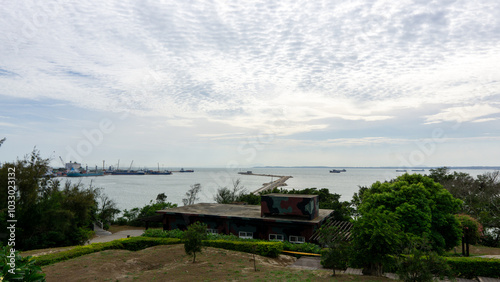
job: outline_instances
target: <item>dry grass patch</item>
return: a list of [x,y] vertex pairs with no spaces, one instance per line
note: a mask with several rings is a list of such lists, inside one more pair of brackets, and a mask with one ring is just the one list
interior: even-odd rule
[[[123,250],[109,250],[84,256],[47,266],[42,268],[48,281],[127,281],[131,280],[142,281],[271,281],[332,281],[331,270],[303,270],[286,267],[294,262],[295,258],[283,255],[277,258],[271,258],[256,256],[257,271],[254,271],[253,256],[250,254],[207,247],[201,254],[197,255],[197,262],[193,264],[191,258],[185,254],[183,245],[171,245],[169,246],[157,246],[135,252]],[[334,278],[338,281],[389,281],[385,278],[342,275]]]
[[[470,256],[495,255],[500,255],[500,248],[489,247],[478,245],[470,245],[469,248],[469,252]],[[462,249],[460,245],[453,250],[448,253],[452,254],[462,254]]]

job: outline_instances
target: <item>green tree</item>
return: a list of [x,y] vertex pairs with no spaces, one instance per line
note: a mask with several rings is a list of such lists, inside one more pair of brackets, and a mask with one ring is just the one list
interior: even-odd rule
[[231,189],[227,187],[219,187],[217,191],[217,193],[214,197],[214,201],[219,204],[229,204],[237,201],[238,198],[245,194],[246,190],[241,184],[241,180],[237,179],[232,181],[233,186],[232,189]]
[[242,194],[238,196],[237,201],[238,202],[244,202],[250,205],[260,205],[261,203],[261,199],[260,195],[256,195],[252,193],[247,193],[249,194]]
[[103,222],[105,229],[108,229],[110,224],[115,220],[116,215],[120,213],[120,211],[117,207],[116,202],[103,192],[102,189],[96,189],[96,196],[98,204],[97,215],[98,219]]
[[442,281],[446,276],[449,278],[454,277],[450,267],[444,258],[431,251],[429,245],[425,243],[421,243],[417,240],[416,242],[411,242],[410,247],[405,249],[402,254],[397,258],[396,263],[397,269],[396,273],[398,274],[400,280],[407,282],[422,282],[433,281],[435,276],[438,276]]
[[465,256],[469,256],[469,244],[475,244],[478,242],[482,235],[483,228],[481,224],[477,220],[472,217],[468,215],[462,214],[457,214],[456,217],[460,223],[463,232],[462,239],[462,254]]
[[189,191],[185,193],[187,198],[182,199],[184,206],[188,205],[192,205],[199,199],[197,196],[201,190],[201,184],[197,183],[198,184],[190,185],[191,189],[187,190]]
[[392,260],[389,256],[400,253],[402,243],[404,239],[404,235],[398,222],[398,215],[387,210],[382,206],[380,207],[365,211],[363,210],[362,215],[354,223],[352,230],[352,260],[354,264],[363,267],[363,273],[377,276],[381,276],[383,272],[383,265],[388,263]]
[[358,212],[360,204],[361,205],[364,192],[368,190],[369,188],[365,186],[358,186],[359,189],[357,193],[354,193],[353,197],[350,204],[351,211],[351,215],[354,219],[355,218],[359,217],[359,212]]
[[[79,184],[66,183],[62,190],[58,179],[50,179],[43,177],[48,170],[49,160],[41,157],[39,152],[35,148],[32,153],[21,160],[11,163],[4,164],[0,169],[0,228],[5,230],[7,216],[9,212],[7,205],[7,194],[15,203],[15,213],[11,213],[17,221],[16,226],[16,235],[15,248],[21,250],[80,244],[86,241],[92,235],[91,224],[96,214],[96,196],[95,191],[92,187],[85,189]],[[13,186],[15,181],[16,194],[8,195],[9,186]],[[15,180],[9,180],[9,175],[14,175]],[[8,243],[2,238],[2,243]]]
[[366,270],[380,276],[382,272],[382,266],[391,255],[397,255],[403,250],[402,246],[408,245],[411,241],[429,238],[431,250],[441,253],[458,245],[461,234],[460,225],[454,215],[460,208],[462,202],[454,197],[438,183],[434,182],[431,178],[417,174],[405,174],[392,181],[383,183],[376,182],[368,190],[364,191],[358,208],[359,218],[354,221],[353,234],[353,243],[357,261],[365,265]]
[[467,173],[459,172],[450,173],[448,169],[445,167],[432,170],[429,176],[441,184],[455,197],[463,201],[460,212],[471,216],[477,219],[483,226],[485,230],[485,234],[488,238],[488,244],[495,247],[500,245],[500,171],[487,172],[474,178]]
[[326,268],[332,268],[333,272],[333,276],[336,276],[335,269],[347,269],[348,263],[348,259],[350,255],[350,248],[346,232],[339,229],[333,226],[329,226],[320,228],[320,237],[319,242],[323,247],[321,259],[321,264]]
[[196,253],[200,252],[201,253],[203,245],[203,240],[206,240],[207,236],[207,225],[199,222],[196,222],[190,225],[189,225],[187,229],[184,233],[184,237],[185,241],[184,245],[185,251],[187,255],[193,255],[193,264],[196,258]]

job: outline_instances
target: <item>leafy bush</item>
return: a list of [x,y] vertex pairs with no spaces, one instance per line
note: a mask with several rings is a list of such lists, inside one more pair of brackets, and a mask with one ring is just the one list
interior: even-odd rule
[[498,259],[485,258],[463,257],[446,257],[446,261],[451,268],[453,272],[457,277],[461,277],[470,279],[479,276],[494,278],[500,278],[500,260]]
[[341,230],[334,226],[324,226],[320,228],[320,235],[319,242],[324,248],[321,252],[321,264],[327,268],[331,268],[333,272],[333,276],[336,276],[335,269],[341,269],[345,270],[348,266],[348,260],[350,256],[351,252],[351,248],[349,242],[343,238],[345,238],[348,236],[347,231]]
[[[149,217],[157,215],[156,211],[170,208],[177,207],[177,204],[173,204],[169,202],[166,202],[167,197],[164,192],[157,195],[156,201],[150,200],[149,204],[142,207],[143,208],[136,207],[129,210],[125,209],[123,212],[122,216],[115,220],[113,224],[122,225],[141,226],[145,226],[145,222],[139,219],[146,217]],[[149,227],[161,227],[162,223],[153,221],[154,222],[149,222]]]
[[190,227],[184,232],[184,248],[187,255],[193,255],[193,264],[195,261],[197,251],[201,253],[203,245],[203,240],[206,240],[207,236],[207,225],[198,221],[188,226]]
[[178,239],[174,238],[158,238],[136,237],[120,239],[109,242],[101,243],[95,243],[84,246],[78,246],[72,249],[65,251],[44,255],[37,257],[36,265],[43,266],[70,259],[84,255],[105,250],[114,249],[123,249],[133,251],[139,250],[158,245],[163,245],[178,244],[182,242]]
[[[39,266],[35,265],[35,261],[32,256],[22,257],[17,250],[13,253],[10,252],[11,247],[7,246],[3,246],[1,250],[0,255],[0,264],[5,266],[0,268],[0,281],[4,280],[7,281],[17,280],[24,281],[45,281],[45,274],[41,270]],[[11,263],[15,264],[14,268],[11,268]],[[13,273],[8,270],[14,269]]]
[[[292,251],[299,252],[320,254],[321,249],[318,245],[310,243],[295,244],[285,241],[283,242],[279,242],[282,246],[282,250]],[[220,234],[209,233],[207,236],[207,240],[212,241],[230,241],[239,242],[262,243],[270,243],[266,240],[254,239],[247,239],[241,238],[233,234],[225,235],[227,234]],[[149,229],[144,232],[142,236],[148,237],[165,238],[176,238],[183,239],[183,235],[185,231],[177,229],[166,231],[161,230],[157,229]]]
[[451,277],[452,273],[450,267],[446,262],[445,258],[438,256],[435,252],[431,252],[425,248],[419,248],[413,247],[405,250],[404,254],[396,259],[397,270],[396,272],[398,275],[400,280],[412,282],[425,281],[433,281],[434,276],[438,276],[441,280],[446,276]]
[[142,236],[147,237],[166,238],[175,238],[182,239],[184,236],[184,231],[177,229],[172,230],[164,231],[160,229],[147,229],[149,230],[145,230]]
[[269,242],[265,240],[255,239],[241,238],[233,234],[217,234],[211,233],[209,234],[208,235],[208,240],[222,240],[233,241],[252,242]]
[[283,249],[287,251],[291,251],[309,253],[320,254],[321,252],[321,247],[318,245],[311,243],[294,244],[284,240],[283,245]]
[[283,248],[283,242],[269,242],[265,241],[257,242],[247,241],[249,242],[239,241],[213,240],[206,240],[203,245],[207,246],[224,249],[257,254],[258,255],[270,257],[276,257],[282,252]]
[[[183,239],[185,231],[180,230],[176,229],[165,231],[158,229],[149,229],[145,230],[142,236],[148,237],[167,238],[176,238]],[[256,239],[249,239],[241,238],[233,234],[225,235],[227,234],[218,234],[210,233],[206,235],[208,240],[216,240],[239,241],[262,242],[267,242],[267,241]]]

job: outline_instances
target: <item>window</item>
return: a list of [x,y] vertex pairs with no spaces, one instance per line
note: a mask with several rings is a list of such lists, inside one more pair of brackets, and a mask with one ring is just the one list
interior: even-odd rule
[[253,232],[251,232],[239,231],[239,238],[248,239],[253,239]]
[[289,242],[294,243],[304,243],[305,241],[305,237],[301,236],[289,236]]
[[218,234],[218,230],[216,229],[212,229],[208,228],[207,231],[208,234]]
[[284,241],[284,235],[280,234],[269,234],[269,240],[272,241],[270,240],[280,241]]

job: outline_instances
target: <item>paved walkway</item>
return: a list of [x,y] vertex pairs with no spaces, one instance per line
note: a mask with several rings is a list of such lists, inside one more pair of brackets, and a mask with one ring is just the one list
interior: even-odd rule
[[310,269],[314,270],[317,269],[323,269],[322,265],[320,263],[321,259],[318,257],[310,257],[302,256],[294,262],[295,263],[288,266],[289,267],[295,268]]
[[124,238],[140,236],[143,234],[144,230],[126,230],[113,233],[110,232],[100,228],[97,226],[95,226],[94,229],[96,236],[88,242],[88,244],[93,243],[97,243],[113,241],[114,240]]

